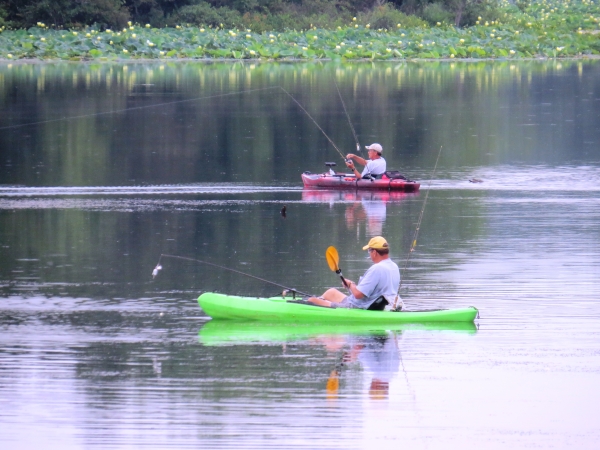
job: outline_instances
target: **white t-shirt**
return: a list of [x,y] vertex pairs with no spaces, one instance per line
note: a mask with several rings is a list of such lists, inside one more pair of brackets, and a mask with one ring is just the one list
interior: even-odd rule
[[356,287],[360,292],[364,294],[364,298],[357,299],[352,295],[348,297],[351,304],[356,307],[366,309],[376,300],[381,296],[385,297],[389,304],[393,304],[397,294],[400,281],[400,272],[398,266],[389,258],[372,265],[367,271],[364,276],[360,278],[359,282]]
[[361,174],[361,178],[368,174],[375,175],[380,175],[384,173],[387,169],[386,162],[384,158],[379,158],[374,160],[367,160],[367,164],[365,165],[364,169]]

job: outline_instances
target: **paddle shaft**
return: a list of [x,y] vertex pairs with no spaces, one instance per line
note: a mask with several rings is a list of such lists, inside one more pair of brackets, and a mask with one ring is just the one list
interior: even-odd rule
[[294,294],[299,294],[305,296],[312,297],[312,295],[300,291],[296,289],[285,286],[262,278],[252,275],[233,269],[222,266],[212,263],[200,260],[193,258],[174,255],[165,254],[161,254],[159,260],[159,265],[161,257],[166,257],[184,260],[191,261],[208,265],[225,270],[242,275],[273,285],[280,287]]

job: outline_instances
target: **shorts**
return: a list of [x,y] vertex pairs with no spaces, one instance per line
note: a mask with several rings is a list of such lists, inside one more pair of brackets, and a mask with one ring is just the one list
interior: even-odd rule
[[346,296],[341,302],[337,303],[332,302],[331,305],[332,308],[342,308],[353,309],[357,309],[358,307],[353,304],[352,304],[351,300],[354,298],[350,296]]

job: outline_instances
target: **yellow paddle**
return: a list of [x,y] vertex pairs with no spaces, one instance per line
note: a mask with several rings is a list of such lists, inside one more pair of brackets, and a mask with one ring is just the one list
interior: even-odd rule
[[325,256],[330,269],[340,276],[344,286],[349,289],[349,287],[346,281],[343,276],[340,268],[339,267],[339,256],[336,248],[332,246],[327,248]]

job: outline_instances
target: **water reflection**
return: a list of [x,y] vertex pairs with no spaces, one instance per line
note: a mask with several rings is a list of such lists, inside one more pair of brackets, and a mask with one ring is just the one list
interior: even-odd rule
[[358,190],[344,191],[346,190],[304,189],[302,192],[302,201],[310,203],[328,203],[331,209],[335,203],[342,203],[347,204],[344,216],[347,229],[355,231],[358,236],[360,232],[361,225],[364,225],[366,236],[374,236],[383,234],[383,225],[385,224],[387,213],[387,205],[390,203],[399,203],[408,198],[414,198],[418,196],[420,192],[409,193],[394,191]]
[[[401,341],[405,333],[418,332],[452,332],[475,334],[478,326],[472,323],[399,324],[386,326],[385,329],[372,325],[358,324],[307,325],[303,324],[287,324],[263,322],[245,322],[210,320],[200,330],[198,334],[199,342],[207,347],[220,346],[258,345],[277,346],[281,348],[283,354],[289,353],[293,356],[293,351],[288,351],[288,346],[307,345],[315,352],[320,348],[324,350],[327,359],[333,361],[328,372],[314,375],[324,380],[323,387],[326,398],[330,401],[336,400],[344,394],[344,384],[354,377],[351,373],[359,371],[368,379],[365,395],[372,400],[383,400],[388,398],[391,383],[400,382],[398,374],[402,368]],[[327,366],[320,365],[319,371]]]

